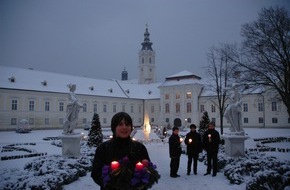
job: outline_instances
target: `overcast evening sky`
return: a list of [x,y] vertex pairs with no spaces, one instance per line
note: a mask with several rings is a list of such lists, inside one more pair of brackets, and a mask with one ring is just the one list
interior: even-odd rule
[[284,0],[81,0],[0,0],[0,65],[12,66],[24,68],[33,68],[37,70],[84,76],[100,79],[121,79],[121,73],[125,66],[130,79],[138,78],[138,54],[144,39],[145,25],[148,24],[152,46],[156,53],[156,73],[158,81],[163,81],[165,77],[185,70],[202,77],[206,76],[204,67],[207,63],[206,54],[211,46],[216,46],[220,43],[240,43],[242,39],[240,35],[241,25],[256,20],[261,9],[278,6],[285,7],[290,11],[290,0]]

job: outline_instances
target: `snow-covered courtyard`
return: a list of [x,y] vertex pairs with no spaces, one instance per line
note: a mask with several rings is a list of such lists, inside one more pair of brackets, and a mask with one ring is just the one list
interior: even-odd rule
[[[62,129],[57,130],[34,130],[29,133],[17,133],[13,131],[0,132],[0,142],[1,156],[0,165],[1,169],[0,176],[0,189],[9,189],[6,184],[14,184],[13,189],[30,189],[26,187],[36,186],[47,181],[57,181],[62,180],[61,175],[65,179],[70,173],[78,172],[82,177],[73,178],[69,184],[61,186],[65,190],[85,189],[87,190],[100,188],[93,182],[90,176],[90,172],[87,170],[94,152],[94,148],[90,149],[86,144],[86,141],[82,141],[82,150],[81,148],[82,159],[62,158],[62,148],[58,146],[60,141],[56,138],[62,134]],[[177,178],[170,178],[169,173],[169,165],[170,161],[167,141],[166,137],[163,141],[152,131],[149,135],[150,141],[145,141],[143,130],[138,130],[134,137],[137,140],[143,141],[147,148],[152,162],[157,165],[157,169],[161,177],[158,183],[151,188],[155,190],[172,189],[188,189],[211,190],[216,189],[231,190],[246,189],[246,185],[253,177],[249,175],[245,175],[241,184],[232,184],[222,169],[215,178],[210,175],[206,176],[202,175],[206,172],[206,166],[203,161],[198,163],[198,174],[186,176],[187,160],[187,156],[182,153],[179,171],[181,177]],[[255,159],[259,159],[258,163],[269,162],[276,159],[270,156],[276,157],[279,162],[288,164],[288,168],[281,164],[281,168],[287,171],[288,181],[290,174],[289,167],[290,156],[289,152],[290,146],[290,129],[258,129],[246,128],[245,131],[250,138],[244,142],[247,152],[251,152],[251,155],[256,155]],[[266,170],[261,167],[259,171],[254,175],[263,175],[272,174],[275,170]],[[226,165],[227,171],[232,172],[233,176],[239,172],[234,165]],[[89,132],[78,128],[76,132],[83,133],[85,137]],[[103,130],[104,137],[111,134],[110,130]],[[263,145],[258,139],[268,140],[268,143]],[[250,163],[254,161],[242,159],[239,162]],[[180,135],[185,135],[189,130],[180,131]],[[38,167],[39,162],[43,163],[39,169]],[[43,188],[51,189],[43,184]],[[77,171],[74,166],[82,169]],[[201,157],[206,154],[202,152]],[[218,132],[221,129],[217,128]]]

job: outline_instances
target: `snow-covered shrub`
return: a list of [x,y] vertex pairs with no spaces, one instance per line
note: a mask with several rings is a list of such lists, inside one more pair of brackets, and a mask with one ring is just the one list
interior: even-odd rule
[[19,133],[27,133],[31,131],[31,126],[29,124],[28,120],[24,119],[23,119],[21,120],[20,120],[16,128],[16,132]]
[[264,172],[257,172],[250,182],[248,182],[246,186],[246,190],[262,190],[260,189],[267,190],[285,190],[283,189],[287,186],[284,183],[284,181],[283,176],[278,173],[275,171],[269,171],[271,170]]
[[[281,189],[277,187],[283,187],[282,189],[288,185],[289,181],[290,173],[290,162],[284,161],[286,162],[280,161],[274,157],[267,157],[261,154],[256,153],[254,154],[249,154],[244,157],[237,158],[232,160],[233,161],[227,164],[224,170],[224,175],[229,179],[231,183],[236,184],[240,184],[246,182],[248,190],[257,190],[262,188],[258,187],[266,187],[261,189],[269,189],[269,190],[274,189]],[[250,182],[246,181],[247,178],[251,178]]]

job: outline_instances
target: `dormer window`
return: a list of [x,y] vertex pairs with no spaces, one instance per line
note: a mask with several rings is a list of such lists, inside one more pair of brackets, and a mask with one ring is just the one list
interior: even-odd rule
[[9,81],[13,83],[16,81],[15,77],[11,76],[13,77],[8,78]]
[[125,91],[128,95],[130,92],[130,90],[128,89]]
[[148,92],[149,96],[152,92],[150,89]]
[[47,81],[45,80],[40,83],[44,86],[47,86]]
[[88,88],[92,91],[95,89],[93,88],[95,87],[91,86]]
[[111,93],[113,92],[113,89],[111,88],[107,90]]

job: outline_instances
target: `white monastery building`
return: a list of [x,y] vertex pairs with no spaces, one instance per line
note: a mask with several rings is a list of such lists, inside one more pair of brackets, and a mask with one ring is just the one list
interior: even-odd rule
[[[14,130],[21,119],[27,119],[32,129],[55,129],[62,128],[66,115],[66,108],[68,101],[69,84],[76,84],[76,93],[78,100],[82,103],[83,107],[79,114],[78,128],[91,123],[94,113],[98,113],[102,127],[109,127],[112,116],[117,112],[124,111],[132,115],[134,126],[144,126],[148,125],[161,126],[189,126],[192,122],[198,126],[204,111],[208,112],[210,120],[215,121],[218,128],[220,122],[216,96],[206,89],[206,82],[200,77],[188,71],[183,71],[179,72],[174,75],[166,77],[163,82],[156,82],[156,75],[155,52],[150,41],[150,34],[147,27],[144,34],[144,42],[141,43],[142,47],[138,54],[139,58],[139,80],[128,80],[128,74],[126,70],[122,71],[121,76],[121,80],[106,80],[83,77],[47,72],[12,67],[0,66],[0,130]],[[280,101],[263,92],[249,93],[242,92],[242,121],[243,127],[257,127],[261,128],[286,127],[290,127],[290,119],[288,116],[285,105]],[[224,118],[224,127],[229,127],[229,122]]]

